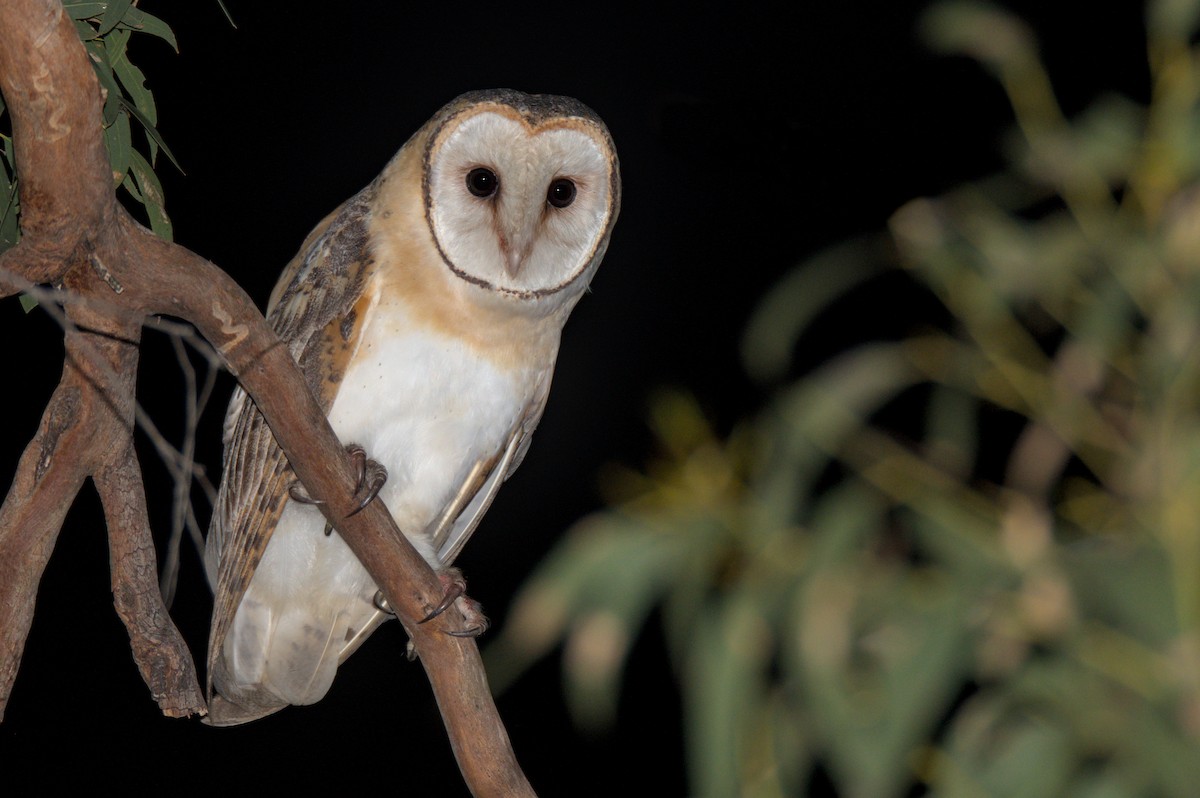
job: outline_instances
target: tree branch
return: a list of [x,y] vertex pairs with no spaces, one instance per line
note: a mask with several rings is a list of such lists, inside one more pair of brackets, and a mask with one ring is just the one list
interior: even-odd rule
[[0,292],[19,290],[22,282],[63,284],[68,315],[83,331],[68,333],[68,367],[0,512],[0,712],[8,695],[30,623],[36,587],[67,508],[87,474],[95,477],[108,521],[115,599],[143,675],[166,714],[188,714],[201,708],[193,664],[152,585],[155,570],[139,470],[131,446],[139,326],[148,314],[174,315],[190,322],[213,344],[256,403],[309,495],[325,502],[323,510],[377,582],[411,636],[431,681],[464,779],[476,796],[531,796],[533,791],[519,768],[493,702],[474,641],[443,634],[462,622],[455,609],[424,625],[415,623],[440,601],[441,587],[433,573],[402,535],[380,500],[352,517],[355,471],[296,365],[246,294],[219,268],[190,251],[157,238],[130,217],[115,200],[101,134],[100,90],[72,25],[56,0],[5,0],[0,6],[0,86],[12,114],[21,196],[23,239],[0,260],[18,279],[0,279]]

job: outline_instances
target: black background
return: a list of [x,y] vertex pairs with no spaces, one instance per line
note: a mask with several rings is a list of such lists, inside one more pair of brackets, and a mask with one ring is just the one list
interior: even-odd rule
[[[738,366],[737,343],[747,316],[765,289],[792,265],[828,244],[879,228],[898,204],[996,169],[1009,110],[998,86],[970,61],[930,54],[915,34],[923,3],[754,5],[641,3],[635,5],[368,2],[273,4],[226,0],[238,28],[232,30],[215,2],[143,2],[176,30],[181,53],[148,38],[133,45],[160,107],[159,127],[187,174],[159,161],[177,240],[225,268],[263,305],[278,274],[315,221],[368,182],[435,109],[465,90],[502,86],[579,97],[607,120],[622,159],[624,205],[605,263],[566,328],[551,400],[529,455],[458,562],[499,628],[518,585],[566,527],[599,504],[595,474],[605,462],[640,463],[652,446],[644,421],[648,395],[657,386],[687,387],[723,429],[765,400]],[[42,584],[37,614],[0,737],[0,767],[26,789],[82,780],[105,792],[167,789],[193,793],[373,788],[415,795],[466,795],[421,668],[403,661],[404,634],[389,623],[343,667],[327,699],[235,730],[161,718],[132,663],[125,634],[111,607],[104,532],[95,495],[87,487],[71,512]],[[540,795],[686,794],[679,697],[655,627],[639,639],[614,731],[590,736],[573,730],[560,699],[557,658],[547,659],[498,700],[519,758]],[[1048,12],[1029,2],[1010,5],[1031,18],[1069,113],[1107,89],[1144,96],[1146,69],[1140,6],[1102,13],[1086,2],[1061,2]],[[6,424],[0,426],[0,482],[7,484],[61,369],[60,334],[43,312],[23,315],[14,298],[0,302],[0,330],[8,363]],[[895,335],[920,322],[931,304],[898,283],[858,296],[822,321],[797,358],[801,367],[864,335]],[[141,400],[166,434],[179,441],[182,381],[165,337],[149,333],[140,380]],[[202,661],[211,602],[195,552],[186,549],[175,620]],[[170,484],[152,449],[141,446],[156,533],[169,525]],[[200,430],[200,459],[219,475],[219,422],[231,383],[227,377]]]

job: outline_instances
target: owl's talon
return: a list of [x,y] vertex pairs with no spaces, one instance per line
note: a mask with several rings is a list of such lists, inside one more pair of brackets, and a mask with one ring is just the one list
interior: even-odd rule
[[294,480],[288,488],[288,494],[291,499],[297,502],[304,504],[317,506],[324,505],[324,501],[313,498],[304,492],[303,488],[299,480]]
[[458,568],[446,568],[437,574],[445,590],[442,601],[418,623],[423,624],[443,613],[452,605],[457,605],[467,624],[466,629],[451,631],[443,630],[445,634],[457,637],[479,637],[491,626],[489,620],[483,615],[481,605],[466,595],[466,582]]
[[376,608],[377,609],[383,612],[394,616],[397,613],[391,608],[390,604],[382,592],[377,590],[373,598],[373,603]]
[[445,634],[456,637],[463,638],[474,638],[483,635],[488,629],[490,622],[481,616],[482,621],[463,630],[455,631],[446,631]]
[[465,594],[466,585],[464,580],[459,576],[455,579],[453,576],[446,586],[446,590],[440,603],[421,620],[417,623],[423,624],[435,618],[443,613],[458,600],[459,597]]
[[346,517],[354,516],[365,509],[367,505],[377,497],[388,477],[387,469],[381,464],[368,458],[363,448],[355,444],[347,445],[347,451],[355,462],[358,474],[355,496],[363,495],[355,507]]

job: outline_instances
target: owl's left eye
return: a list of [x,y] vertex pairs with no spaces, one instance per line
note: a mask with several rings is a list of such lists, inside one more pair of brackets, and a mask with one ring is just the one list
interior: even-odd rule
[[471,194],[477,197],[484,198],[492,196],[498,190],[499,180],[496,174],[488,168],[478,167],[471,170],[466,177],[466,184]]
[[576,187],[574,182],[565,178],[557,178],[550,185],[547,194],[547,200],[549,204],[557,208],[564,208],[570,205],[574,200],[576,196]]

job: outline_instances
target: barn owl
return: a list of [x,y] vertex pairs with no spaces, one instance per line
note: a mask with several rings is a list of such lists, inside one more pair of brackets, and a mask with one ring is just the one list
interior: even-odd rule
[[[465,94],[444,107],[407,142],[373,182],[324,219],[307,238],[270,295],[267,317],[300,366],[341,441],[359,446],[388,473],[378,492],[407,538],[435,571],[445,574],[491,503],[500,485],[520,464],[544,408],[565,320],[587,287],[607,247],[619,207],[620,178],[611,136],[595,113],[574,99],[499,90]],[[238,388],[226,413],[224,471],[204,558],[216,597],[208,657],[209,723],[229,726],[258,718],[291,704],[311,704],[326,695],[339,664],[388,616],[369,574],[296,483],[288,463],[252,401]]]

